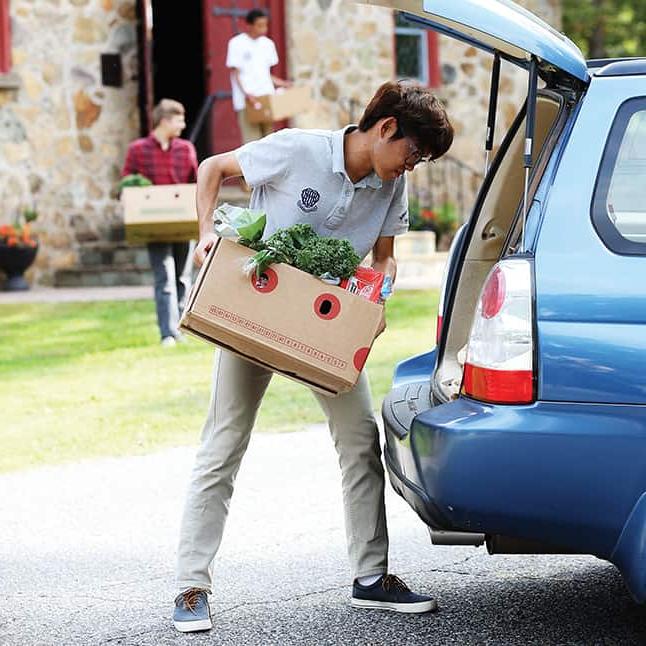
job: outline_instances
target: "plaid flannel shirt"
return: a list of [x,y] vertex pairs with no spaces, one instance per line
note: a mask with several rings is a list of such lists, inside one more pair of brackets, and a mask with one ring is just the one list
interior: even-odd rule
[[152,183],[157,185],[187,183],[195,183],[197,176],[197,169],[198,163],[195,149],[192,143],[187,140],[176,138],[171,140],[168,150],[164,151],[158,141],[152,134],[136,140],[129,145],[124,166],[122,172],[122,176],[138,173],[149,179]]

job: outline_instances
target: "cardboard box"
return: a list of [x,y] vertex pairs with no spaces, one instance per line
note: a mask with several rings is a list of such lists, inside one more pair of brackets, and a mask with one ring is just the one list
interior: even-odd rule
[[247,115],[250,123],[271,123],[292,117],[306,111],[312,107],[311,89],[307,87],[294,87],[285,89],[274,94],[257,97],[257,106],[251,106],[247,102]]
[[219,239],[206,260],[191,293],[180,324],[184,331],[213,343],[251,361],[329,395],[334,395],[351,390],[356,383],[370,351],[382,317],[383,307],[335,286],[331,286],[310,275],[285,264],[272,265],[263,276],[261,283],[243,273],[242,267],[253,252],[229,240]]
[[199,233],[196,205],[196,184],[174,184],[143,187],[127,187],[123,189],[121,199],[123,205],[126,240],[132,244],[142,244],[150,242],[177,242],[198,239]]

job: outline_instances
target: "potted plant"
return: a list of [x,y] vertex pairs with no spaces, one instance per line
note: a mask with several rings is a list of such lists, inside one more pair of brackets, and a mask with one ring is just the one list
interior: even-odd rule
[[422,207],[417,200],[411,200],[409,204],[409,227],[410,231],[431,231],[436,232],[436,222],[435,224],[436,214],[432,209]]
[[444,203],[435,211],[434,216],[435,229],[437,237],[437,247],[441,250],[448,250],[454,235],[459,225],[459,218],[456,206],[452,203],[448,201]]
[[[422,207],[417,199],[411,199],[408,207],[409,227],[411,232],[427,232],[431,231],[435,234],[432,238],[433,250],[437,249],[445,251],[449,248],[453,235],[456,231],[460,221],[457,208],[452,202],[445,202],[437,208]],[[423,245],[420,241],[424,233],[409,233],[410,238],[415,240],[420,253],[429,253],[428,248],[430,242]]]
[[7,291],[17,291],[29,289],[29,285],[23,275],[35,260],[38,248],[38,243],[33,237],[31,231],[31,223],[37,219],[37,213],[32,209],[26,209],[15,218],[14,225],[0,225],[0,269],[6,274],[7,278],[3,289]]

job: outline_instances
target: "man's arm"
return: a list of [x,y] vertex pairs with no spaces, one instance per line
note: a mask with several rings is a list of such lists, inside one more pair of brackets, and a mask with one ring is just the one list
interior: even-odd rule
[[389,237],[379,237],[372,250],[372,268],[391,277],[394,285],[397,270],[397,266],[394,254],[394,236]]
[[248,94],[243,85],[240,79],[240,70],[237,68],[230,68],[232,72],[234,78],[244,95],[247,102],[253,102],[257,99],[254,95]]
[[[378,271],[382,272],[386,275],[391,277],[394,285],[397,269],[396,261],[394,257],[394,236],[389,237],[379,237],[372,250],[372,268]],[[378,336],[386,329],[385,308],[384,306],[381,323],[376,335]]]
[[271,74],[271,79],[275,87],[279,87],[288,88],[292,87],[292,83],[290,81],[282,79],[276,76],[272,75]]
[[216,205],[221,184],[224,179],[231,177],[237,177],[243,174],[234,152],[229,152],[207,158],[199,165],[197,175],[197,210],[200,238],[194,254],[194,261],[198,267],[202,265],[208,252],[212,247],[217,237],[213,230],[213,211]]

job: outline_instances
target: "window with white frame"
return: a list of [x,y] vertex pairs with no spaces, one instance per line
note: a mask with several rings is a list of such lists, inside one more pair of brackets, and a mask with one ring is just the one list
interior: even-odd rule
[[395,46],[396,72],[397,78],[415,79],[427,87],[430,83],[429,70],[429,57],[427,31],[406,20],[401,13],[395,12]]

